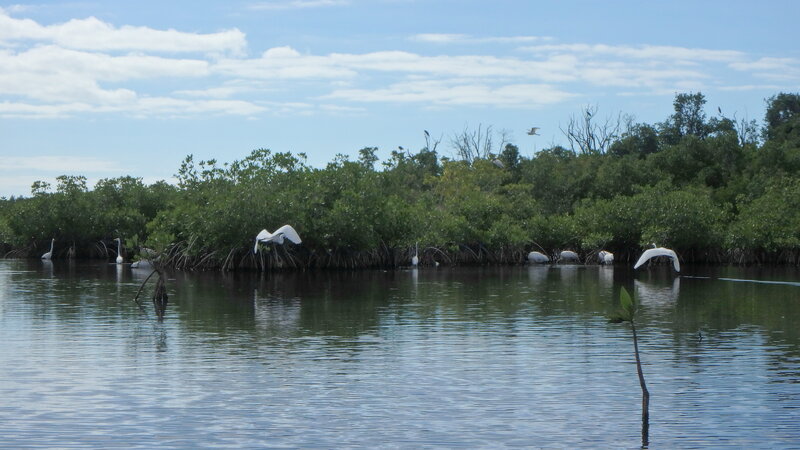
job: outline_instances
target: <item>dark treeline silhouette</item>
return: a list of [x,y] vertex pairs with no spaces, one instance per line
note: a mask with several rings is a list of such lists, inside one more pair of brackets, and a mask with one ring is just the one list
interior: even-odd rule
[[[489,128],[482,134],[466,130],[452,139],[458,158],[443,158],[431,144],[414,153],[399,149],[381,163],[376,156],[377,148],[363,148],[354,160],[340,154],[323,169],[307,166],[304,155],[257,149],[244,159],[220,165],[216,160],[196,161],[189,155],[177,170],[177,186],[161,182],[148,186],[132,176],[101,180],[90,190],[82,176],[59,176],[55,188],[44,182],[34,183],[30,197],[0,199],[0,248],[9,257],[39,257],[56,238],[53,258],[108,258],[116,256],[115,236],[123,238],[127,260],[135,259],[141,248],[155,249],[164,265],[182,269],[256,269],[328,267],[391,267],[408,264],[418,242],[420,264],[489,264],[522,263],[531,249],[550,253],[569,248],[586,256],[603,249],[615,252],[617,262],[631,261],[652,242],[675,249],[686,262],[800,264],[800,95],[781,93],[768,99],[764,125],[719,114],[707,117],[703,93],[676,94],[673,114],[658,124],[599,121],[594,107],[588,109],[564,131],[571,148],[556,146],[524,158],[516,146],[500,138],[495,148]],[[265,246],[264,252],[253,253],[254,236],[263,228],[272,230],[290,223],[304,239],[302,245]]]

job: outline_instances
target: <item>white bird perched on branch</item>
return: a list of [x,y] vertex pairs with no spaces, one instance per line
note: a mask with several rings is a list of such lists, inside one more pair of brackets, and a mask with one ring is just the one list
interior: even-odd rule
[[614,258],[614,257],[613,253],[603,250],[598,253],[598,258],[600,263],[610,265],[608,264],[613,264]]
[[300,244],[302,242],[300,237],[291,225],[284,225],[276,230],[273,234],[264,229],[257,234],[254,247],[254,253],[258,253],[258,242],[273,242],[277,244],[283,244],[285,238],[296,244]]
[[644,264],[650,259],[663,256],[671,258],[673,263],[673,266],[676,272],[680,272],[680,265],[679,260],[677,254],[673,250],[661,247],[656,247],[656,244],[652,244],[654,248],[649,249],[644,252],[640,257],[634,266],[634,269],[637,269]]

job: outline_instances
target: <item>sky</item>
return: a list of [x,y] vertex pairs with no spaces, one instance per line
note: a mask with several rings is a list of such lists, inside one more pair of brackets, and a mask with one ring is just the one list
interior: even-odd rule
[[[90,188],[100,179],[134,175],[149,184],[159,180],[171,182],[183,159],[191,153],[196,161],[214,159],[222,163],[242,159],[256,149],[307,154],[307,164],[322,168],[340,153],[355,159],[362,147],[376,147],[382,161],[400,146],[413,153],[425,146],[424,129],[437,141],[440,156],[455,156],[450,140],[459,133],[489,128],[518,146],[525,157],[566,141],[561,129],[587,106],[596,108],[595,117],[610,118],[622,113],[652,125],[670,116],[675,93],[703,92],[708,114],[764,121],[765,99],[780,92],[800,92],[800,48],[796,38],[800,4],[797,0],[743,1],[585,1],[367,0],[95,1],[16,3],[0,1],[0,196],[29,196],[32,182],[39,180],[53,184],[58,175],[85,175]],[[535,125],[540,135],[530,136],[525,132]]]

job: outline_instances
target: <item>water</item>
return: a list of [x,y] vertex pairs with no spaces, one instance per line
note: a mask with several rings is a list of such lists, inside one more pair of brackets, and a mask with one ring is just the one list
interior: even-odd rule
[[229,447],[419,448],[432,447],[637,447],[642,444],[639,389],[629,324],[609,324],[605,316],[617,308],[619,287],[634,291],[642,304],[636,321],[644,372],[651,394],[649,444],[655,448],[698,447],[800,448],[800,290],[798,269],[685,268],[683,277],[675,279],[666,267],[634,274],[627,268],[580,267],[426,268],[413,271],[322,272],[272,275],[172,274],[167,286],[170,298],[165,321],[157,322],[151,303],[139,308],[132,300],[147,272],[106,264],[0,260],[0,446],[166,448]]

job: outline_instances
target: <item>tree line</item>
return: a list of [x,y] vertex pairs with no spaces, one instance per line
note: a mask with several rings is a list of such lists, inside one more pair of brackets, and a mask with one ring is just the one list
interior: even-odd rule
[[[390,267],[406,264],[417,250],[422,264],[522,263],[531,249],[551,253],[567,248],[589,255],[602,249],[615,252],[617,261],[630,261],[652,242],[675,249],[686,262],[741,263],[800,263],[800,117],[800,94],[781,93],[767,99],[763,124],[725,116],[719,109],[709,117],[703,93],[685,93],[674,96],[674,113],[658,124],[637,123],[628,117],[600,120],[596,108],[588,107],[563,130],[570,145],[550,147],[527,158],[501,134],[499,140],[489,127],[451,136],[456,157],[440,156],[437,141],[426,131],[426,146],[414,153],[400,148],[381,162],[374,147],[363,147],[355,158],[339,154],[323,168],[309,167],[304,154],[257,149],[241,160],[223,163],[186,157],[177,170],[177,185],[160,182],[146,186],[141,179],[127,176],[100,180],[91,190],[83,176],[58,176],[55,187],[40,180],[33,184],[30,197],[0,198],[0,247],[8,257],[39,257],[56,238],[54,258],[108,258],[117,254],[112,239],[123,238],[127,260],[136,259],[143,248],[154,249],[168,266],[184,269],[256,269],[330,267]],[[253,252],[254,237],[263,227],[271,230],[290,223],[304,239],[302,245],[267,246],[257,254]]]

